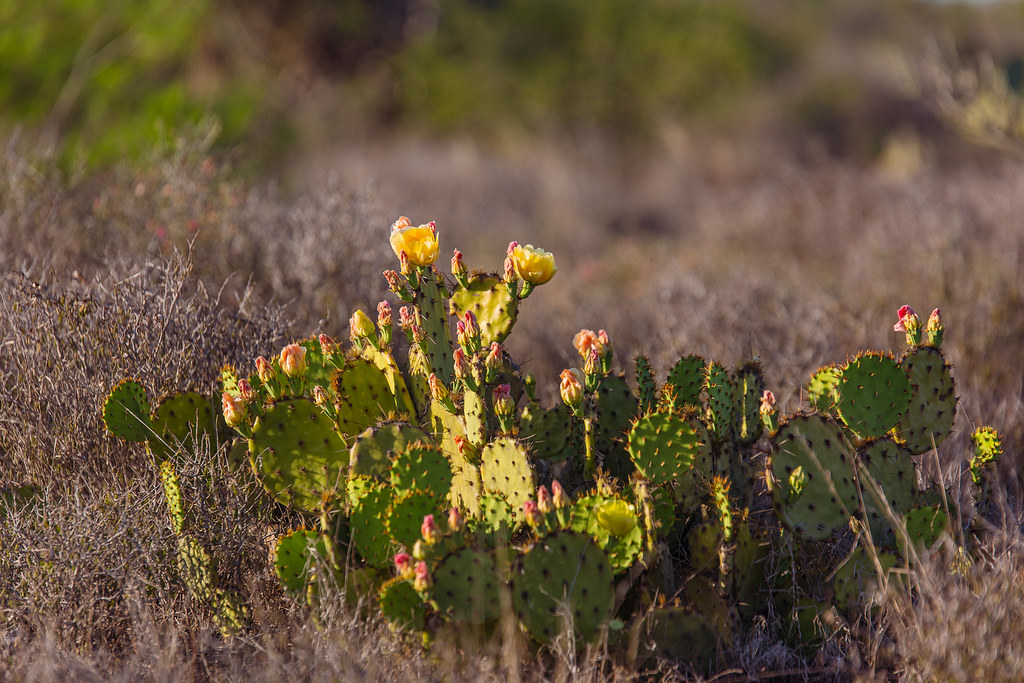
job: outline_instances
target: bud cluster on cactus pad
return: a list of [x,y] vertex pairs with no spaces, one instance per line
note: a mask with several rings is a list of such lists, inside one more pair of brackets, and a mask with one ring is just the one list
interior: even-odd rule
[[[558,273],[552,254],[531,245],[510,244],[500,273],[471,272],[456,249],[448,277],[435,268],[441,250],[435,223],[415,226],[404,216],[393,224],[389,239],[400,265],[385,273],[407,352],[394,348],[392,302],[380,302],[375,321],[360,310],[352,315],[347,347],[324,335],[286,345],[279,353],[257,358],[247,373],[225,366],[217,402],[187,391],[152,404],[140,383],[130,379],[112,390],[102,416],[112,435],[148,444],[161,472],[184,583],[212,609],[225,634],[245,628],[249,617],[240,588],[220,585],[210,551],[190,531],[192,515],[174,473],[174,455],[202,438],[231,442],[229,462],[243,461],[269,497],[306,521],[277,539],[271,563],[285,593],[319,610],[324,580],[371,593],[394,628],[418,631],[489,626],[511,613],[524,635],[544,646],[604,638],[634,661],[655,652],[675,654],[699,668],[713,667],[721,650],[770,614],[782,615],[793,644],[811,646],[862,609],[874,609],[874,590],[893,567],[919,559],[931,547],[969,537],[950,527],[959,518],[937,486],[923,490],[915,458],[936,448],[951,434],[958,403],[951,367],[940,349],[944,328],[937,308],[924,326],[909,305],[900,309],[896,329],[907,333],[908,348],[900,355],[870,350],[815,372],[801,395],[806,401],[786,415],[755,361],[732,368],[694,354],[682,357],[661,380],[645,356],[635,358],[635,387],[616,371],[612,339],[605,330],[582,329],[571,341],[580,362],[557,377],[561,402],[545,407],[536,399],[535,382],[504,349],[523,300]],[[984,427],[975,433],[976,454],[970,466],[979,497],[990,494],[992,463],[1002,451],[996,431]],[[855,544],[884,553],[875,563]]]

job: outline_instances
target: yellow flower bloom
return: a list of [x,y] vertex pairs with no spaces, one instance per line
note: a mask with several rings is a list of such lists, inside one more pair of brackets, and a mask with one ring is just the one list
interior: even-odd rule
[[427,266],[432,264],[437,260],[439,253],[439,245],[436,228],[433,222],[418,226],[412,226],[408,218],[402,216],[392,226],[392,231],[390,235],[390,242],[395,254],[401,258],[401,253],[405,251],[410,264],[417,266]]
[[623,537],[634,529],[637,524],[637,519],[632,507],[625,501],[617,499],[607,501],[595,510],[598,524],[616,537]]
[[516,274],[524,281],[534,285],[541,285],[549,282],[557,270],[553,254],[530,245],[516,245],[509,255],[512,261]]

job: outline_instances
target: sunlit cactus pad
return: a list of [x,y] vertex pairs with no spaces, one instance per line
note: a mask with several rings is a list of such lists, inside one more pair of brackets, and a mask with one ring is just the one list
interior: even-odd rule
[[837,408],[840,417],[848,427],[862,437],[880,437],[894,427],[909,404],[911,387],[909,377],[892,356],[878,353],[864,353],[847,363],[842,369],[837,389],[840,397]]

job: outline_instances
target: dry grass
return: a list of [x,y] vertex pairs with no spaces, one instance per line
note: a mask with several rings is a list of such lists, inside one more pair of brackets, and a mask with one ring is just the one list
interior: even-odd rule
[[[765,362],[768,383],[789,411],[798,407],[800,387],[810,370],[865,348],[897,348],[901,341],[889,330],[899,304],[943,308],[962,406],[955,435],[942,448],[943,470],[958,472],[972,424],[991,423],[1006,437],[1005,476],[1014,497],[1024,429],[1020,367],[1024,367],[1024,283],[1019,276],[1024,249],[1024,171],[1010,163],[924,166],[910,179],[892,179],[882,171],[753,145],[680,140],[646,159],[620,157],[606,149],[532,149],[490,154],[466,147],[394,146],[352,151],[294,196],[234,179],[206,157],[203,141],[184,141],[143,169],[124,169],[101,178],[64,179],[9,150],[0,184],[0,372],[0,487],[34,482],[40,503],[8,512],[0,530],[0,670],[5,678],[32,680],[438,679],[627,680],[635,674],[597,651],[539,660],[521,651],[511,661],[502,642],[478,652],[453,645],[435,649],[436,659],[355,609],[340,608],[318,624],[281,596],[265,564],[267,528],[289,524],[286,514],[247,492],[247,482],[220,466],[224,451],[202,443],[180,471],[186,493],[202,511],[200,531],[216,547],[223,578],[249,596],[257,627],[245,637],[226,641],[210,630],[206,608],[189,597],[173,565],[173,541],[156,475],[142,450],[104,435],[98,409],[107,390],[126,376],[138,376],[154,395],[187,387],[211,392],[220,363],[247,364],[292,338],[321,329],[342,337],[354,306],[372,306],[386,291],[379,273],[393,261],[383,236],[395,216],[438,220],[445,248],[460,246],[470,262],[497,268],[510,237],[556,251],[561,271],[527,302],[509,351],[535,373],[550,397],[560,368],[577,363],[569,340],[581,326],[608,329],[624,368],[633,352],[647,351],[661,372],[680,354],[697,351],[731,364],[755,354]],[[1017,516],[1011,509],[968,578],[956,578],[941,557],[914,571],[919,598],[894,602],[875,628],[860,629],[817,661],[783,646],[772,622],[751,630],[728,655],[722,680],[744,680],[758,672],[788,672],[791,679],[849,678],[893,670],[920,679],[1019,678],[1021,663],[1013,651],[1024,603]],[[683,680],[687,672],[665,664],[649,676]]]

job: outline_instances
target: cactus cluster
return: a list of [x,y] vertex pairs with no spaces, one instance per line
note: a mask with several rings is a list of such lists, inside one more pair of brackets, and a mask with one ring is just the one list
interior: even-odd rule
[[[397,319],[406,344],[395,345],[391,304],[380,303],[376,322],[360,310],[351,317],[350,345],[322,336],[289,344],[273,359],[259,358],[248,376],[225,366],[219,414],[198,393],[167,397],[153,409],[140,384],[130,380],[113,389],[103,409],[104,422],[115,436],[149,444],[164,484],[183,580],[212,610],[226,634],[245,627],[248,614],[240,591],[219,584],[211,554],[190,530],[190,513],[174,474],[173,453],[201,435],[219,439],[233,429],[232,462],[242,458],[270,498],[307,521],[279,536],[273,546],[273,569],[286,593],[318,610],[323,580],[371,594],[395,628],[423,633],[425,643],[442,627],[485,636],[508,614],[538,647],[603,637],[626,659],[637,663],[654,654],[687,658],[697,669],[709,669],[742,631],[769,614],[782,615],[794,643],[812,643],[878,603],[877,587],[901,585],[885,577],[944,538],[954,518],[940,489],[920,487],[915,458],[940,445],[951,432],[958,402],[951,370],[940,349],[943,331],[938,309],[924,326],[908,306],[900,310],[897,329],[907,332],[908,348],[899,356],[873,350],[816,371],[806,385],[804,406],[783,417],[756,361],[732,368],[694,354],[680,358],[660,382],[647,357],[635,358],[635,387],[616,371],[612,340],[605,331],[582,330],[573,341],[581,362],[559,377],[560,404],[545,408],[536,398],[535,383],[501,347],[514,328],[522,301],[557,272],[550,253],[511,242],[500,273],[470,273],[456,250],[448,277],[434,266],[440,252],[435,224],[414,226],[404,217],[392,226],[391,239],[401,270],[384,272],[391,292],[402,302]],[[971,472],[981,489],[1001,448],[993,429],[978,430]]]

